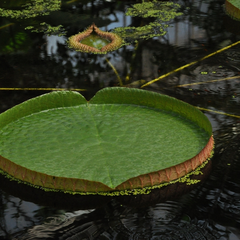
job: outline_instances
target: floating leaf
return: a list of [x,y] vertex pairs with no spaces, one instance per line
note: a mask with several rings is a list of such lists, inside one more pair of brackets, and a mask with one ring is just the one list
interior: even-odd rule
[[240,1],[238,0],[226,0],[225,3],[225,7],[226,13],[234,19],[236,20],[240,20]]
[[29,26],[24,29],[27,30],[31,30],[31,32],[35,32],[39,33],[42,32],[48,35],[48,36],[53,35],[63,36],[67,33],[66,32],[62,25],[55,26],[51,26],[51,25],[44,22],[40,23],[40,26],[38,26],[38,28],[33,27],[35,26]]
[[[123,88],[105,88],[97,93],[89,102],[79,93],[69,91],[53,92],[27,101],[8,110],[0,115],[0,168],[11,177],[45,189],[59,190],[85,194],[127,194],[136,189],[141,189],[136,193],[141,193],[143,188],[156,186],[180,179],[195,170],[210,157],[213,146],[212,130],[211,125],[205,115],[191,105],[167,96],[143,90]],[[190,183],[184,177],[181,182]]]
[[90,26],[84,31],[70,37],[68,41],[68,43],[69,47],[74,49],[77,51],[92,53],[99,54],[105,54],[108,52],[113,51],[121,47],[121,46],[123,42],[121,38],[116,34],[108,32],[102,31],[101,31],[94,23]]
[[144,2],[135,4],[130,8],[127,9],[126,15],[128,16],[146,18],[153,18],[153,21],[143,26],[135,27],[121,27],[114,29],[114,33],[118,34],[127,42],[132,42],[139,39],[147,39],[159,36],[162,36],[166,34],[166,28],[170,25],[166,24],[171,20],[178,16],[182,15],[183,13],[177,12],[181,5],[170,2],[162,2],[155,0],[151,2]]
[[49,15],[51,11],[56,11],[60,10],[61,6],[61,1],[59,0],[46,1],[42,0],[34,0],[24,5],[22,5],[23,9],[19,10],[14,10],[10,9],[0,8],[0,16],[3,17],[7,17],[19,19],[24,19],[29,18],[36,17],[40,15],[42,16]]

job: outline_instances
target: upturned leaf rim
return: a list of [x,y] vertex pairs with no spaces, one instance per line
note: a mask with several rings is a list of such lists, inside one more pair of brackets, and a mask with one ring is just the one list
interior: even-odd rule
[[[85,180],[87,179],[80,179],[51,176],[43,173],[30,170],[18,165],[0,155],[0,167],[5,174],[9,177],[36,187],[40,187],[46,190],[60,191],[83,194],[120,195],[127,195],[136,189],[141,189],[134,194],[142,194],[147,189],[166,185],[184,178],[184,176],[190,175],[202,165],[206,164],[212,155],[214,143],[211,124],[205,115],[200,111],[194,107],[184,102],[168,96],[143,90],[115,87],[113,88],[106,88],[99,91],[87,104],[120,104],[144,106],[151,108],[174,112],[195,123],[207,132],[209,136],[209,140],[204,148],[197,155],[190,159],[188,159],[184,162],[170,168],[159,170],[131,178],[115,187],[111,188],[100,182]],[[67,91],[61,91],[45,94],[20,104],[8,110],[4,113],[0,115],[0,128],[18,119],[33,113],[49,109],[81,105],[87,102],[85,98],[77,92]],[[57,101],[52,101],[54,96]]]

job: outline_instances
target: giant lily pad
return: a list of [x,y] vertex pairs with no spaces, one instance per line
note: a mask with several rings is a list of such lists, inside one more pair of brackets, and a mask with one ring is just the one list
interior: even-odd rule
[[31,99],[8,110],[0,115],[0,168],[8,177],[48,190],[85,194],[118,195],[147,193],[146,189],[152,189],[179,181],[189,183],[186,177],[194,173],[199,172],[199,168],[207,163],[213,148],[212,127],[206,116],[194,107],[176,99],[160,94],[142,90],[123,88],[105,88],[97,93],[89,102],[80,94],[76,92],[66,91],[54,92]]

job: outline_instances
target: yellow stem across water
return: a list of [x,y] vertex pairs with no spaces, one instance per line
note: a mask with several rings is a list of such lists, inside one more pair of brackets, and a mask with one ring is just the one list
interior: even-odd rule
[[14,25],[14,23],[10,23],[8,24],[7,24],[3,26],[0,27],[0,30],[10,26],[13,25]]
[[105,58],[107,62],[113,70],[115,73],[118,79],[119,83],[120,86],[124,86],[123,85],[122,81],[116,69],[107,58]]
[[179,85],[173,86],[173,88],[178,87],[183,87],[193,85],[197,85],[209,83],[213,82],[217,82],[227,80],[231,80],[235,79],[240,78],[240,76],[233,76],[235,77],[231,77],[219,79],[211,80],[207,81],[199,82],[192,83]]
[[226,113],[218,111],[213,110],[200,107],[195,107],[198,108],[200,110],[211,112],[224,115],[237,118],[240,118],[240,116]]
[[150,81],[147,83],[141,86],[141,88],[145,87],[149,85],[166,77],[181,70],[186,68],[197,63],[214,55],[219,53],[232,47],[240,43],[240,41],[238,41],[234,43],[217,51],[215,51],[215,52],[208,55],[196,61],[194,61],[181,67],[174,70],[155,79]]
[[44,91],[62,91],[66,90],[71,91],[87,91],[87,89],[73,89],[57,88],[0,88],[0,90],[34,90],[39,91],[37,90]]

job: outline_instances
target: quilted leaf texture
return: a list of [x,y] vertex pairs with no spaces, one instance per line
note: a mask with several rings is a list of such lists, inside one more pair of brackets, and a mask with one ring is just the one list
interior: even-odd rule
[[205,115],[193,106],[168,96],[143,90],[114,87],[116,88],[106,88],[98,92],[89,102],[80,93],[69,91],[52,92],[27,101],[8,110],[0,115],[0,169],[11,178],[48,190],[61,191],[84,194],[109,194],[113,192],[117,192],[124,195],[135,189],[140,189],[170,182],[185,176],[195,170],[210,158],[214,143],[211,124]]

